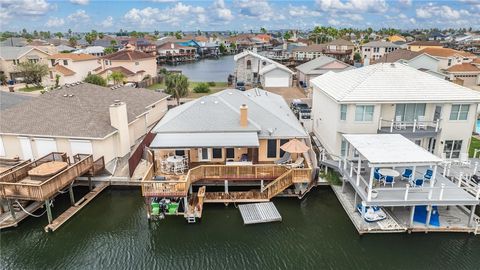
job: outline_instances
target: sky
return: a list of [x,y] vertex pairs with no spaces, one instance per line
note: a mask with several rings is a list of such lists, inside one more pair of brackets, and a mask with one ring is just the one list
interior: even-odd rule
[[64,31],[85,32],[93,29],[103,32],[113,32],[121,29],[131,31],[177,31],[213,31],[222,30],[241,31],[259,30],[262,26],[268,30],[289,29],[310,29],[317,25],[328,26],[362,28],[371,27],[375,29],[386,27],[405,29],[424,28],[480,28],[480,0],[449,0],[427,1],[405,0],[324,0],[298,1],[276,0],[206,0],[188,1],[166,0],[146,0],[140,1],[111,0],[0,0],[0,31],[18,31],[24,28],[30,31],[35,30]]

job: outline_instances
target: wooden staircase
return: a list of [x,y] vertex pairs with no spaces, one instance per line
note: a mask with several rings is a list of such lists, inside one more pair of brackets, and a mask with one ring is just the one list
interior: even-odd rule
[[276,196],[293,184],[293,170],[289,170],[261,189],[262,193],[266,193],[268,199],[270,199]]

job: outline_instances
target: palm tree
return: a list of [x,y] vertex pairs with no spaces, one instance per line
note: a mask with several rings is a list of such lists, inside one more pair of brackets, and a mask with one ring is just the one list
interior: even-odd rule
[[122,73],[117,71],[114,71],[108,76],[108,80],[113,80],[113,81],[115,85],[120,83],[124,81],[125,75]]
[[189,91],[188,87],[189,85],[188,78],[181,74],[173,73],[168,75],[167,74],[165,81],[166,89],[166,93],[172,95],[176,100],[178,106],[180,103],[180,98],[185,97],[189,94]]

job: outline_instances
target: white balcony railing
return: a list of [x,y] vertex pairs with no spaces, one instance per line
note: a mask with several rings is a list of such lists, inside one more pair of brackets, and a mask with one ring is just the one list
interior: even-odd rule
[[440,119],[433,121],[416,120],[412,121],[405,121],[385,120],[382,118],[380,118],[378,128],[378,130],[387,131],[391,133],[405,131],[414,132],[431,131],[438,132],[440,128]]

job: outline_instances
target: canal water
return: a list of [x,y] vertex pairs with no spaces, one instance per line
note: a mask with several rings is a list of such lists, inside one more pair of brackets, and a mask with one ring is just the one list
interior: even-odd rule
[[183,74],[187,76],[190,81],[197,82],[208,82],[212,81],[217,82],[227,82],[228,76],[229,74],[233,74],[235,65],[235,63],[233,59],[233,55],[229,55],[227,56],[222,56],[217,59],[204,59],[194,62],[184,63],[176,65],[163,65],[168,70],[181,70]]
[[[183,218],[171,217],[159,222],[147,222],[143,201],[139,191],[109,188],[54,233],[45,233],[46,217],[36,218],[30,217],[17,228],[1,232],[0,269],[198,269],[413,269],[480,269],[480,238],[471,235],[442,233],[418,234],[384,234],[359,236],[332,191],[327,186],[312,191],[302,200],[290,198],[281,198],[273,200],[283,218],[283,222],[244,226],[239,212],[234,205],[206,205],[203,214],[203,220],[196,224],[187,224]],[[56,215],[68,205],[68,194],[64,194],[54,202]]]

